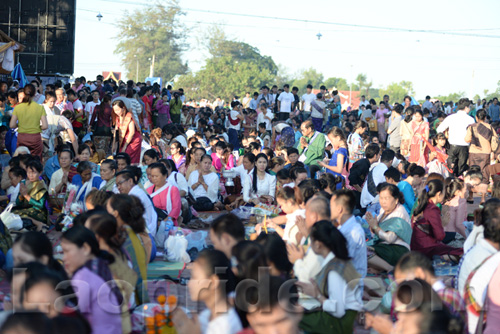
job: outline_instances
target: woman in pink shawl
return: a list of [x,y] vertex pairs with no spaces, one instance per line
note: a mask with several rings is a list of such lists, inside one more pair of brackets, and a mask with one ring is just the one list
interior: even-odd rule
[[428,162],[428,148],[426,142],[429,138],[429,123],[424,120],[422,111],[419,109],[414,111],[413,119],[410,124],[413,135],[411,139],[410,150],[410,156],[408,161],[411,163],[415,163],[425,168]]
[[381,143],[385,143],[387,138],[387,134],[385,126],[386,118],[385,116],[389,113],[387,112],[389,112],[386,106],[385,102],[381,101],[379,107],[376,112],[376,116],[378,128],[378,134],[379,140]]

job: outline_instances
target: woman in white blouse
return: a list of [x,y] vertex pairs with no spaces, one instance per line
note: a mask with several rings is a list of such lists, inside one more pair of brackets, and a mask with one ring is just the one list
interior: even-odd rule
[[261,153],[256,156],[255,168],[245,179],[243,185],[243,198],[246,203],[250,203],[256,205],[262,202],[265,203],[273,203],[275,199],[276,187],[276,176],[267,173],[268,159],[267,154]]
[[196,211],[210,211],[214,209],[219,210],[223,207],[222,203],[218,201],[219,185],[219,178],[217,174],[211,171],[212,161],[211,156],[205,154],[200,161],[199,168],[190,174],[188,183],[189,189],[196,202],[193,206]]
[[348,253],[346,239],[330,221],[322,220],[313,225],[310,236],[310,246],[314,253],[321,257],[321,270],[310,282],[300,282],[296,283],[303,293],[316,299],[320,305],[320,310],[311,312],[304,315],[299,327],[303,332],[353,334],[353,327],[357,314],[362,308],[362,290],[359,286],[361,276],[351,263]]

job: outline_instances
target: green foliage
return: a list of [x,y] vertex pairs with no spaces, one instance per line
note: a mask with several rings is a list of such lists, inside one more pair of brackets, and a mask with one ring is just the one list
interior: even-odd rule
[[187,65],[181,61],[181,54],[185,47],[186,32],[180,21],[180,16],[184,15],[178,4],[178,0],[169,0],[166,5],[157,3],[133,13],[126,13],[118,23],[119,33],[116,37],[118,43],[114,53],[122,55],[122,62],[127,70],[127,77],[136,78],[137,61],[139,65],[139,80],[143,81],[145,77],[149,76],[151,62],[148,58],[155,56],[154,75],[169,80],[176,75],[186,73],[188,69]]
[[324,81],[324,85],[326,86],[328,90],[332,90],[330,89],[335,88],[338,90],[343,91],[347,91],[350,89],[349,84],[348,84],[346,79],[343,78],[331,77]]
[[389,95],[391,103],[397,102],[402,103],[406,95],[410,95],[410,96],[414,94],[413,88],[413,84],[408,81],[402,81],[398,83],[393,82],[384,89],[379,89],[379,96]]
[[299,93],[300,95],[306,92],[307,85],[310,84],[313,86],[313,89],[318,89],[323,83],[323,75],[313,68],[309,68],[301,71],[296,74],[292,84],[291,82],[289,86],[295,86],[299,88]]
[[465,92],[459,92],[455,93],[452,93],[445,96],[439,96],[433,97],[437,99],[438,99],[444,103],[452,101],[456,103],[461,98],[466,97],[466,96]]
[[233,95],[243,96],[247,91],[251,93],[258,91],[261,86],[275,82],[278,72],[278,67],[270,56],[262,56],[258,49],[246,43],[230,39],[220,27],[214,26],[205,31],[201,39],[201,47],[207,51],[209,55],[204,66],[197,72],[181,76],[176,83],[176,87],[183,87],[189,98],[199,99],[204,98],[213,99],[220,97],[226,100],[232,100]]

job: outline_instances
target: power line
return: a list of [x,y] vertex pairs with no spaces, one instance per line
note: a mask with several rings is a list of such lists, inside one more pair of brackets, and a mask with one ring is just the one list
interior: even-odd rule
[[[418,29],[400,28],[365,25],[356,24],[325,21],[311,20],[291,18],[266,16],[262,15],[239,13],[189,8],[181,8],[182,11],[207,13],[230,16],[236,16],[252,18],[275,20],[294,22],[312,23],[316,24],[342,26],[357,28],[374,29],[379,31],[382,30],[396,32],[425,33],[447,35],[470,37],[491,38],[500,39],[500,36],[490,35],[486,34],[466,33],[459,31],[473,31],[496,30],[500,30],[500,28],[462,29],[433,30],[431,29]],[[145,6],[149,4],[140,2],[130,2],[122,0],[104,0],[102,1],[138,6],[136,5]]]

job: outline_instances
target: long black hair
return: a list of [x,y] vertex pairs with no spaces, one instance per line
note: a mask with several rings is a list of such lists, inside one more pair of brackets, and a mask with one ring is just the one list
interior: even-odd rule
[[196,262],[205,264],[203,266],[208,277],[209,276],[216,274],[220,281],[225,285],[225,289],[221,290],[227,294],[235,290],[236,286],[236,279],[234,274],[231,268],[231,262],[227,258],[224,253],[218,250],[210,250],[206,249],[200,252]]
[[65,270],[59,261],[56,260],[53,256],[53,248],[52,244],[48,238],[45,234],[41,232],[30,231],[25,233],[19,234],[14,243],[19,245],[23,251],[32,255],[39,259],[43,256],[47,256],[48,260],[47,267],[57,272],[67,279],[67,275]]
[[[256,193],[257,193],[257,184],[258,178],[257,174],[256,165],[254,168],[252,184],[252,191]],[[264,158],[268,163],[268,158],[266,154],[264,153],[260,153],[256,156],[255,160],[255,164],[256,164],[259,158]],[[267,172],[267,167],[266,169],[266,174]]]
[[[285,241],[276,233],[274,232],[269,234],[261,233],[255,241],[261,245],[262,245],[265,256],[266,255],[268,262],[273,264],[275,268],[283,274],[288,278],[293,268],[293,264],[289,260]],[[286,187],[285,188],[291,189],[292,188]]]
[[414,211],[414,216],[418,215],[424,211],[430,199],[435,196],[440,192],[442,193],[444,189],[444,184],[441,180],[437,179],[433,179],[428,182],[426,186],[422,191],[419,196],[417,202],[417,206]]
[[314,224],[311,230],[311,239],[315,241],[319,241],[323,243],[326,247],[332,251],[336,258],[343,260],[350,260],[347,247],[347,242],[345,238],[342,234],[331,222],[326,220],[322,220]]

